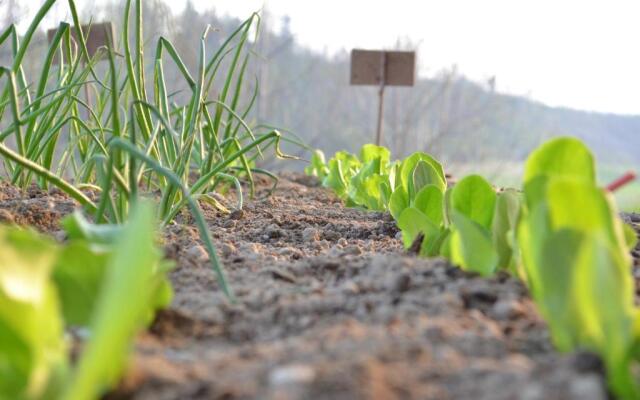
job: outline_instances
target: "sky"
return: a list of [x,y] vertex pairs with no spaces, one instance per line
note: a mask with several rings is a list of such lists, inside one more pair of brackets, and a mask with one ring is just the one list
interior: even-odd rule
[[[214,9],[223,14],[244,17],[265,7],[279,20],[280,16],[289,15],[291,29],[299,43],[328,54],[353,48],[392,49],[399,37],[408,39],[417,46],[420,75],[431,76],[443,69],[456,64],[459,72],[474,80],[485,80],[495,75],[497,91],[533,98],[553,106],[563,106],[586,110],[625,114],[640,114],[640,22],[640,1],[632,0],[387,0],[191,0],[198,9]],[[166,0],[175,11],[182,11],[187,0]],[[102,0],[77,0],[80,7],[89,6]]]

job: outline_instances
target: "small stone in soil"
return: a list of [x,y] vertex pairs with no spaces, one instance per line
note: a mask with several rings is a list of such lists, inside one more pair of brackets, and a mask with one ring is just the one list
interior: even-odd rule
[[273,277],[273,278],[282,280],[286,282],[292,283],[296,283],[298,281],[297,280],[294,275],[286,271],[279,269],[275,268],[271,268],[265,271],[266,272],[270,273]]
[[493,305],[492,310],[492,316],[498,320],[503,320],[514,319],[523,316],[525,313],[525,311],[520,303],[515,300],[499,300]]
[[232,243],[226,242],[228,243],[225,243],[221,246],[222,254],[226,256],[229,256],[233,254],[236,254],[238,250],[237,249]]
[[315,371],[310,366],[302,365],[290,365],[279,367],[272,371],[269,376],[269,381],[270,385],[275,386],[298,384],[306,384],[312,382],[315,378]]
[[242,219],[244,215],[244,211],[241,209],[237,209],[239,210],[234,210],[234,211],[230,213],[229,218],[233,220],[238,220]]
[[391,288],[392,292],[397,293],[401,293],[405,292],[409,290],[411,285],[411,277],[407,274],[401,274],[395,278],[391,286]]
[[311,242],[318,241],[319,239],[319,235],[317,229],[310,227],[306,227],[302,232],[302,236],[303,240],[307,242]]
[[271,224],[266,228],[265,233],[268,238],[279,238],[283,236],[281,229],[275,224]]
[[188,249],[186,253],[187,257],[194,261],[204,261],[208,260],[209,257],[207,253],[203,247],[199,245],[194,245]]

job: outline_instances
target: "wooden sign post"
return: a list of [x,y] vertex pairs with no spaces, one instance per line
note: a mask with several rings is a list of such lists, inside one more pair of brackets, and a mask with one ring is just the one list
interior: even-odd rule
[[[106,52],[101,54],[98,52],[102,49],[103,50],[110,46],[114,47],[115,30],[113,24],[110,22],[106,22],[102,23],[94,23],[90,25],[82,25],[81,28],[85,41],[89,58],[97,55],[101,56],[101,59],[106,58]],[[47,37],[50,44],[53,39],[59,29],[51,29],[47,31]],[[75,27],[70,27],[70,32],[71,36],[76,43],[79,43],[77,36]],[[60,63],[60,59],[59,55],[56,55],[53,61],[56,65]],[[68,61],[70,58],[70,54],[63,54],[64,59]],[[82,61],[85,63],[90,62],[82,55]]]
[[385,86],[413,86],[415,82],[415,64],[416,56],[414,51],[382,51],[353,49],[351,55],[351,85],[375,85],[379,86],[378,95],[379,99],[376,136],[376,144],[380,145],[382,141],[382,132],[384,101],[384,92]]
[[[85,40],[88,55],[90,58],[97,56],[101,59],[105,59],[107,55],[106,51],[100,52],[100,50],[106,50],[109,46],[114,47],[115,30],[112,22],[106,22],[102,23],[97,23],[89,25],[81,25],[82,33]],[[62,57],[64,63],[70,63],[71,56],[63,45],[55,55],[53,59],[53,65],[60,65]],[[85,82],[84,87],[86,104],[92,107],[91,99],[88,85]],[[51,29],[47,31],[47,37],[50,44],[53,40],[58,30],[59,29]],[[77,43],[79,43],[75,27],[71,27],[70,32],[71,38]],[[81,62],[85,65],[89,62],[83,54],[80,54]],[[86,114],[89,115],[89,109]]]

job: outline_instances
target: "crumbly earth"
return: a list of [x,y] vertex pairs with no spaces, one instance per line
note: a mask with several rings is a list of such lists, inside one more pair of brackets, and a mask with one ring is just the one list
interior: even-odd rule
[[[488,279],[464,272],[439,259],[420,259],[403,251],[394,222],[387,214],[345,208],[329,191],[315,186],[313,180],[297,175],[283,176],[274,196],[262,198],[269,186],[259,185],[258,200],[248,201],[243,210],[226,215],[205,204],[203,208],[237,300],[234,304],[224,298],[189,215],[184,212],[164,233],[166,255],[177,262],[171,276],[176,296],[170,308],[160,313],[150,330],[137,338],[132,366],[118,390],[107,397],[111,399],[532,399],[608,399],[600,359],[588,353],[558,354],[550,343],[548,332],[521,282],[504,274]],[[0,187],[0,220],[30,225],[63,239],[56,222],[75,207],[64,195],[33,190],[23,193],[5,185]],[[638,215],[626,215],[627,221],[638,228]]]

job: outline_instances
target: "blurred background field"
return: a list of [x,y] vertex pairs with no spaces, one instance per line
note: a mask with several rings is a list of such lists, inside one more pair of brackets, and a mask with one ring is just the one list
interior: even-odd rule
[[[560,135],[577,136],[586,142],[598,156],[600,181],[605,184],[631,169],[640,171],[640,116],[578,110],[563,106],[550,106],[529,95],[501,89],[501,76],[468,77],[462,68],[453,63],[448,66],[430,65],[429,49],[419,43],[421,38],[398,36],[386,48],[418,49],[419,76],[414,88],[388,88],[384,116],[384,144],[390,148],[394,157],[399,158],[417,150],[427,151],[440,158],[454,176],[472,172],[483,174],[497,185],[508,186],[518,183],[522,168],[522,162],[533,148],[550,137]],[[271,12],[268,4],[261,11],[261,30],[257,41],[252,43],[255,55],[250,61],[246,99],[248,103],[256,84],[260,91],[248,120],[258,123],[268,123],[299,138],[311,148],[320,148],[329,156],[338,150],[356,151],[363,144],[374,140],[377,100],[375,87],[353,87],[349,85],[349,48],[322,50],[301,42],[292,17]],[[160,0],[148,0],[143,3],[147,43],[148,68],[152,68],[153,48],[161,35],[171,39],[189,70],[196,71],[198,51],[193,44],[209,23],[214,30],[207,38],[207,49],[216,49],[242,21],[215,2],[206,7],[200,2],[183,1],[180,6]],[[14,22],[23,27],[41,1],[0,0],[0,23],[4,26]],[[109,19],[120,28],[122,4],[118,1],[79,2],[86,22],[93,16],[95,22]],[[27,76],[35,76],[47,47],[46,32],[38,32],[27,63]],[[620,206],[626,210],[640,210],[640,183],[635,182],[616,193]],[[60,2],[60,11],[48,19],[49,28],[57,27],[57,20],[67,19],[65,2]],[[303,170],[304,163],[272,161],[268,167]],[[177,71],[168,66],[165,72],[168,81],[180,82]],[[296,145],[285,149],[305,159],[310,154]],[[10,52],[1,51],[0,65],[10,64]],[[353,19],[353,29],[358,29],[358,20],[363,15]],[[172,95],[177,99],[183,94],[179,90]],[[332,29],[330,21],[326,21],[326,30]],[[571,57],[571,49],[567,49],[567,57]],[[563,60],[548,60],[560,64]]]

